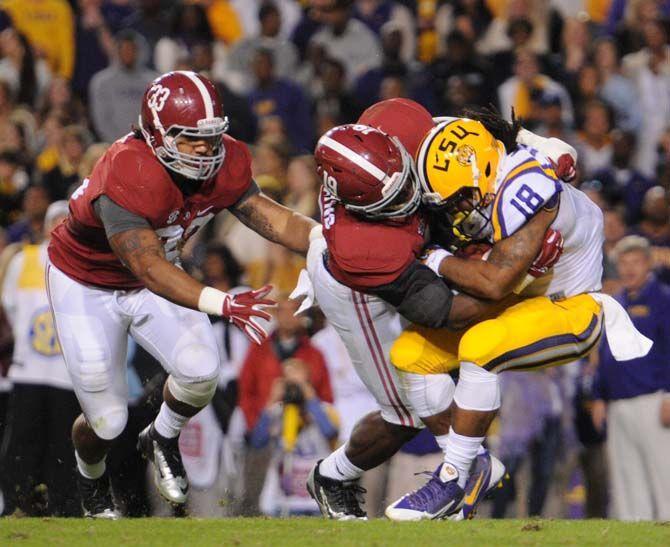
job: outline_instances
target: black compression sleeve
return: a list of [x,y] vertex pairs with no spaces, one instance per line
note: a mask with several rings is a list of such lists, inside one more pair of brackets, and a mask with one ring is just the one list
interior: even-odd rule
[[135,214],[128,211],[117,204],[105,195],[102,195],[94,201],[93,206],[96,213],[102,222],[108,239],[116,234],[133,229],[151,228],[147,220]]
[[413,323],[432,328],[449,327],[449,316],[453,299],[453,293],[447,284],[429,268],[415,260],[395,281],[368,291],[394,306],[401,315]]

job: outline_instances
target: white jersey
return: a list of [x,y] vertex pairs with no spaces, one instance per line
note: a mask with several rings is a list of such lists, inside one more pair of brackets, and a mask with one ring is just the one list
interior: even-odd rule
[[508,155],[501,161],[496,184],[496,197],[492,209],[493,238],[495,242],[516,232],[541,208],[558,204],[558,214],[551,227],[561,232],[564,239],[564,251],[557,264],[545,275],[533,282],[523,291],[522,296],[555,296],[568,297],[600,290],[602,274],[603,216],[599,208],[582,192],[556,178],[548,158],[535,150],[521,145],[518,150]]
[[2,295],[2,303],[12,327],[14,339],[14,347],[11,365],[8,376],[12,382],[46,385],[66,389],[73,389],[58,342],[45,286],[45,268],[47,260],[47,244],[38,245],[27,245],[11,259],[3,284]]

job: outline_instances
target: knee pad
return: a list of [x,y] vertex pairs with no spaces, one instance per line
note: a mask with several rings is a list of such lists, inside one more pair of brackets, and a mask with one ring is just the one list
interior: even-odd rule
[[104,440],[112,440],[123,434],[128,418],[128,410],[126,406],[118,406],[107,409],[101,413],[99,413],[95,416],[86,416],[88,423],[98,437]]
[[458,350],[458,356],[461,363],[466,362],[473,363],[480,366],[484,366],[497,357],[505,340],[508,338],[508,329],[502,320],[498,319],[493,319],[479,323],[468,330],[461,339]]
[[174,363],[174,367],[177,375],[189,382],[199,382],[217,378],[219,373],[220,358],[216,347],[213,348],[206,344],[200,343],[190,343],[178,349],[175,356]]
[[205,407],[211,400],[215,392],[217,385],[217,378],[198,382],[188,383],[177,379],[170,375],[167,381],[168,388],[172,395],[179,401],[194,407],[199,408]]
[[463,362],[460,368],[459,381],[454,394],[454,400],[459,407],[465,410],[486,411],[496,410],[500,407],[501,401],[499,379],[497,375],[489,372],[474,363],[467,362]]
[[411,373],[402,373],[403,386],[405,394],[413,409],[420,418],[433,416],[445,410],[450,406],[454,396],[455,385],[451,377],[447,374],[435,374],[423,375]]

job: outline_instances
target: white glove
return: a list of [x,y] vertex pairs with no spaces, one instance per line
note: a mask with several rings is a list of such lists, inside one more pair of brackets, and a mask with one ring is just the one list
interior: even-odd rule
[[427,249],[425,257],[423,259],[423,263],[433,271],[439,276],[442,277],[439,271],[440,265],[443,259],[453,255],[452,253],[442,248],[438,247],[433,247],[428,249]]

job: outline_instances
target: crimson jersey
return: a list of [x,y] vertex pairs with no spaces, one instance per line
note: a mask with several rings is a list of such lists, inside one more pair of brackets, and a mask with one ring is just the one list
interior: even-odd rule
[[382,286],[395,281],[406,268],[420,256],[425,243],[426,224],[422,215],[416,214],[403,222],[371,222],[360,219],[348,211],[322,188],[320,202],[322,214],[323,234],[326,240],[328,252],[328,268],[333,277],[341,283],[351,288],[363,291]]
[[184,196],[148,145],[131,134],[113,144],[94,167],[92,173],[72,195],[69,202],[70,215],[54,230],[48,250],[51,262],[59,269],[72,278],[83,283],[111,289],[133,289],[142,287],[142,283],[119,260],[109,245],[103,225],[93,209],[93,202],[103,194],[128,211],[145,219],[164,243],[167,260],[177,261],[183,244],[218,212],[233,205],[249,190],[252,183],[250,155],[245,145],[228,136],[223,139],[226,152],[225,161],[216,176],[205,183],[192,196]]

